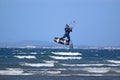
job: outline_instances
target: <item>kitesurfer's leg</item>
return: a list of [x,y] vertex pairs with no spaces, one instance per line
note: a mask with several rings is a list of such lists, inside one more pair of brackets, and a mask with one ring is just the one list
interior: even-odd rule
[[67,35],[68,42],[70,42],[70,35]]
[[66,34],[64,34],[64,36],[59,39],[64,39],[66,36]]

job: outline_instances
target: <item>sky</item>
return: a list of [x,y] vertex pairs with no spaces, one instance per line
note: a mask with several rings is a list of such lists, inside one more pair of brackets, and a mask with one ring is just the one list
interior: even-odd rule
[[46,41],[53,42],[54,37],[62,37],[64,34],[64,29],[66,24],[68,24],[73,27],[73,32],[70,33],[72,43],[76,45],[80,45],[99,46],[120,46],[120,0],[0,0],[0,42],[17,42],[25,40],[33,40]]

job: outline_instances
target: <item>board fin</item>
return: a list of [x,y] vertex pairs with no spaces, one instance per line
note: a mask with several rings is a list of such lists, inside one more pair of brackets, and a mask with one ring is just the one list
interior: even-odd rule
[[71,40],[69,44],[69,49],[73,49],[73,44]]

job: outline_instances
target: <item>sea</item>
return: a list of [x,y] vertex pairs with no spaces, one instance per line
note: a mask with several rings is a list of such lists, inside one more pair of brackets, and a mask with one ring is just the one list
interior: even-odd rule
[[0,48],[0,80],[120,80],[120,50],[110,49],[48,49],[30,48]]

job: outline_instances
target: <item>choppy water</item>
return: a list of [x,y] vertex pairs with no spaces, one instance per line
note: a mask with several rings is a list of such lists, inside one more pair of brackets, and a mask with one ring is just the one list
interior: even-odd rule
[[64,80],[62,79],[69,80],[107,80],[120,80],[120,50],[90,50],[84,49],[86,50],[78,49],[71,50],[63,49],[16,49],[12,48],[6,49],[8,48],[1,48],[0,51],[0,80],[30,80],[39,80],[43,79],[52,80]]

